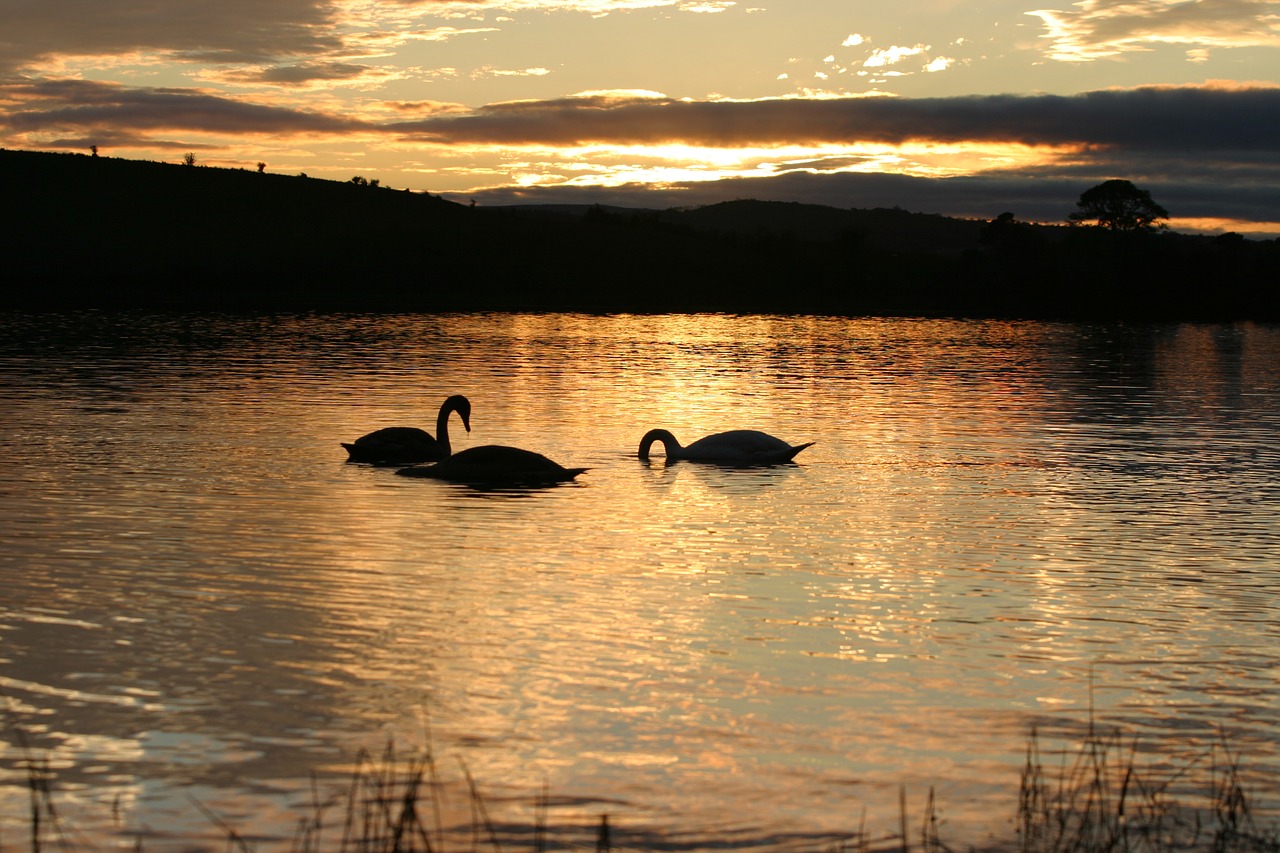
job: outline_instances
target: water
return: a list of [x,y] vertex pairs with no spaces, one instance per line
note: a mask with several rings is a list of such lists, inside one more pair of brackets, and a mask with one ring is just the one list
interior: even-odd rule
[[[934,787],[947,841],[958,846],[1012,838],[1019,773],[1030,728],[1069,744],[1093,722],[1137,736],[1142,760],[1166,770],[1203,759],[1224,734],[1261,800],[1275,802],[1280,779],[1280,327],[1255,325],[1124,326],[799,317],[502,315],[257,317],[88,313],[0,316],[0,443],[9,462],[0,485],[0,702],[0,838],[27,832],[26,757],[48,759],[64,815],[82,831],[128,844],[141,832],[150,850],[220,835],[193,801],[265,844],[287,844],[314,794],[337,790],[358,749],[430,749],[448,785],[470,772],[495,815],[527,826],[543,785],[552,795],[551,824],[588,825],[608,812],[618,844],[819,846],[861,828],[881,840],[897,831],[900,790],[915,818]],[[471,398],[473,433],[451,423],[454,447],[511,443],[590,470],[574,484],[538,491],[488,493],[347,463],[339,444],[385,424],[434,427],[436,407],[452,392]],[[790,466],[746,471],[634,458],[640,435],[661,425],[685,442],[724,428],[761,428],[792,442],[817,441]]]

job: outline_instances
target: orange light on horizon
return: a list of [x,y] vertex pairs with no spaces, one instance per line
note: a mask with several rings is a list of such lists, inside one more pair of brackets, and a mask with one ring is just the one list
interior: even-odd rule
[[478,172],[499,180],[441,191],[474,192],[514,183],[520,187],[585,186],[613,187],[632,184],[664,185],[681,182],[707,182],[736,178],[767,178],[799,171],[819,175],[850,173],[875,173],[938,178],[991,174],[1006,170],[1019,170],[1056,163],[1079,152],[1079,146],[1033,146],[1016,143],[939,144],[922,141],[893,146],[868,143],[833,144],[824,143],[726,148],[674,142],[655,145],[592,144],[556,147],[538,146],[470,146],[463,150],[447,149],[449,158],[471,164],[449,171],[457,180]]

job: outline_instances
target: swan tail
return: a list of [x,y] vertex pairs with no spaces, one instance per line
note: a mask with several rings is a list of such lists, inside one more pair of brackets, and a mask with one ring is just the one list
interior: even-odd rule
[[813,446],[814,442],[809,442],[800,445],[794,446],[790,449],[790,452],[784,457],[787,461],[791,460],[802,451],[807,448]]
[[787,453],[785,459],[789,462],[795,459],[796,455],[807,447],[813,447],[815,442],[806,442],[803,444],[796,444],[796,446],[791,448],[791,451]]

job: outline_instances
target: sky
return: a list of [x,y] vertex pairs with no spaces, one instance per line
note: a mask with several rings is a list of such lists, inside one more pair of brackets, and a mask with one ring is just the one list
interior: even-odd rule
[[687,207],[740,198],[818,203],[844,208],[898,207],[919,212],[988,219],[1006,211],[1025,221],[1062,222],[1084,190],[1108,178],[1128,178],[1169,211],[1174,229],[1280,237],[1280,0],[741,0],[0,0],[0,148],[87,153],[177,163],[192,152],[200,164],[344,180],[355,177],[477,204],[594,203],[653,208]]

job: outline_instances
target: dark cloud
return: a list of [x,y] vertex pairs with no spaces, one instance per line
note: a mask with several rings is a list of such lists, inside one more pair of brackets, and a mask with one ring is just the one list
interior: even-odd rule
[[[1189,161],[1220,168],[1225,161],[1273,169],[1280,131],[1280,88],[1153,87],[1126,91],[1101,91],[1072,96],[977,96],[952,98],[729,101],[695,102],[649,97],[587,97],[490,105],[470,112],[448,111],[381,125],[328,114],[261,105],[192,89],[138,88],[79,80],[33,80],[0,87],[0,95],[13,105],[0,121],[12,131],[30,133],[82,127],[109,127],[122,131],[165,127],[225,133],[292,132],[376,132],[440,145],[567,146],[590,143],[637,145],[675,142],[712,147],[868,143],[892,145],[910,142],[987,145],[1012,143],[1080,149],[1068,162],[1082,163],[1095,172],[1113,161],[1119,168],[1141,156],[1152,171],[1163,162],[1171,172],[1186,173]],[[315,63],[263,72],[277,82],[349,78],[366,70],[355,64]],[[842,166],[830,161],[791,164],[788,168],[830,171]]]
[[338,47],[338,41],[326,30],[331,21],[331,2],[324,0],[167,0],[161,5],[112,0],[5,0],[0,37],[0,72],[19,68],[54,55],[117,55],[146,50],[198,62],[266,62],[278,57],[314,55]]
[[1075,96],[1026,96],[1006,95],[916,99],[874,98],[823,100],[782,99],[750,102],[697,102],[655,98],[584,98],[491,105],[464,116],[431,118],[398,124],[393,128],[411,137],[442,144],[567,145],[598,143],[637,144],[678,143],[723,147],[796,143],[846,143],[965,142],[1114,146],[1136,149],[1202,149],[1273,150],[1280,135],[1280,89],[1152,88],[1124,91],[1098,91]]
[[[781,99],[747,102],[697,102],[648,97],[597,97],[496,104],[468,112],[453,110],[379,126],[384,133],[441,145],[569,146],[590,143],[637,145],[674,142],[713,147],[868,143],[892,145],[910,142],[1079,146],[1093,164],[1114,154],[1182,157],[1231,152],[1246,160],[1274,154],[1280,134],[1280,88],[1154,88],[1092,92],[1074,96],[983,96],[906,99],[873,98],[828,100]],[[344,118],[256,104],[192,89],[136,88],[78,80],[38,80],[13,83],[0,90],[13,106],[4,121],[18,131],[109,121],[120,127],[176,126],[230,132],[300,130],[372,130],[372,125]],[[353,78],[368,70],[361,65],[341,63],[306,63],[255,73],[255,78],[284,83]]]
[[370,127],[359,121],[318,113],[252,104],[188,89],[128,88],[111,84],[72,80],[30,82],[0,87],[0,96],[23,105],[0,117],[0,127],[14,133],[84,133],[100,131],[117,135],[157,129],[166,129],[235,134],[348,133]]
[[357,79],[369,71],[369,67],[350,63],[332,62],[318,62],[293,65],[274,66],[261,71],[234,74],[229,77],[239,82],[262,83],[286,86],[296,86],[318,81],[336,81]]

